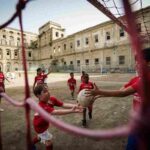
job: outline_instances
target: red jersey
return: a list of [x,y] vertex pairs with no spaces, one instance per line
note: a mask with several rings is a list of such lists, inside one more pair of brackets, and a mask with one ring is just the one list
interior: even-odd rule
[[79,88],[79,92],[84,89],[93,89],[94,87],[93,83],[91,82],[86,83],[82,82]]
[[3,73],[1,71],[0,74],[0,86],[4,88],[4,81],[5,77]]
[[74,78],[70,78],[69,80],[68,78],[68,83],[70,90],[74,90],[76,85],[76,80]]
[[[33,121],[34,128],[37,133],[41,133],[47,130],[49,126],[49,122],[48,122],[44,119],[37,113],[35,113]],[[50,97],[49,101],[47,103],[43,102],[39,102],[39,106],[43,108],[46,112],[50,113],[53,112],[54,108],[54,106],[56,106],[61,107],[63,104],[64,103],[60,101],[54,97]]]
[[[134,111],[138,110],[139,107],[141,103],[141,98],[139,94],[139,92],[138,94],[137,92],[133,94],[133,106],[132,106]],[[141,77],[138,76],[134,77],[126,84],[123,86],[126,88],[133,85],[137,82],[138,82],[140,78]]]
[[44,81],[46,77],[47,79],[47,75],[45,74],[39,74],[41,75],[37,75],[35,78],[35,83],[40,84],[44,84]]

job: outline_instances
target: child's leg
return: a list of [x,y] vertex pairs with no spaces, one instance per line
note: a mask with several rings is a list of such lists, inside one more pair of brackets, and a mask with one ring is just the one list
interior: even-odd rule
[[39,136],[41,140],[40,142],[44,144],[45,144],[46,148],[46,150],[52,150],[53,149],[52,138],[52,134],[48,132],[50,131],[46,130],[47,131],[42,132],[44,133],[38,134],[38,138]]
[[83,116],[82,125],[85,126],[86,126],[86,108],[84,108],[83,111]]
[[92,113],[93,105],[89,105],[91,106],[88,106],[88,111],[89,109],[88,115],[89,113],[89,119],[92,119]]
[[74,90],[72,90],[71,93],[72,99],[74,99]]
[[[4,86],[0,87],[3,88],[4,93],[5,91],[5,87]],[[4,109],[0,108],[0,112],[4,111]],[[0,105],[1,103],[1,99],[2,97],[0,95]]]
[[33,144],[37,144],[36,143],[40,142],[40,138],[37,136],[35,136],[32,141]]
[[53,150],[53,144],[51,140],[49,140],[45,142],[46,148],[46,150]]
[[35,144],[39,142],[40,142],[40,138],[37,136],[35,136],[32,141],[32,150],[36,150],[36,148]]

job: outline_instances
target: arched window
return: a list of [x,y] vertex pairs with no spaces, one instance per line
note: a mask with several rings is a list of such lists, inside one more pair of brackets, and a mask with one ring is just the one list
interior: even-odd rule
[[14,58],[17,59],[19,58],[19,52],[17,48],[15,51],[14,49]]
[[6,59],[11,59],[11,51],[8,49],[6,49]]
[[10,72],[11,70],[11,63],[9,62],[7,62],[6,68],[6,72]]
[[19,70],[19,64],[20,63],[16,62],[14,64],[14,70],[17,71]]

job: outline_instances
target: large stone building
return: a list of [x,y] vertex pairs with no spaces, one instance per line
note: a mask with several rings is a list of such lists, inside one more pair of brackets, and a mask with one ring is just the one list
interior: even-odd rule
[[[23,70],[22,63],[22,59],[21,42],[21,33],[19,30],[11,28],[7,28],[0,30],[0,65],[1,69],[5,72],[10,72],[14,71]],[[31,69],[31,68],[34,64],[34,59],[33,55],[34,51],[33,47],[35,47],[36,45],[34,46],[34,41],[37,40],[37,35],[29,32],[24,32],[23,37],[24,35],[24,39],[26,51],[26,56],[28,61],[27,62],[29,70]]]
[[[130,71],[134,70],[134,57],[132,53],[129,37],[125,31],[120,27],[112,21],[108,21],[86,29],[65,37],[65,29],[62,28],[60,24],[56,23],[50,21],[39,28],[39,35],[32,34],[27,32],[24,33],[26,38],[25,43],[27,43],[27,58],[28,66],[30,70],[34,69],[38,67],[46,68],[51,67],[57,71],[66,71],[71,70],[78,71],[85,70],[90,72],[93,71],[98,71],[98,72],[107,70],[112,71]],[[20,48],[18,44],[20,39],[19,31],[14,29],[6,28],[1,31],[0,34],[1,43],[0,46],[0,57],[1,67],[6,71],[22,70],[22,67],[19,67],[18,63],[21,64]],[[149,29],[150,33],[150,7],[140,10],[136,12],[137,20],[137,28],[141,35],[145,35]],[[143,46],[147,47],[150,46],[150,43],[146,41]],[[10,42],[14,40],[16,42]],[[11,43],[15,43],[14,45]]]

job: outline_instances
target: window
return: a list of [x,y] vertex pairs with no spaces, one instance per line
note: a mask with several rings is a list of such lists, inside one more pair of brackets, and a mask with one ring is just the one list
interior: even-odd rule
[[57,32],[55,33],[56,37],[59,37],[59,32]]
[[73,44],[71,42],[70,44],[70,48],[72,49],[73,48]]
[[55,50],[55,46],[53,49],[54,54],[56,51]]
[[97,58],[95,58],[95,64],[99,64],[99,59]]
[[111,58],[110,57],[106,57],[106,65],[110,65],[111,63]]
[[98,43],[99,42],[98,35],[95,35],[94,38],[95,43]]
[[70,65],[73,65],[73,61],[70,61]]
[[59,53],[61,50],[59,45],[58,48]]
[[13,34],[13,31],[9,31],[10,34]]
[[6,39],[6,35],[3,35],[3,38]]
[[89,59],[86,59],[85,62],[86,65],[89,65]]
[[106,32],[106,40],[110,40],[110,32]]
[[120,30],[120,37],[124,37],[125,33],[124,34],[124,29],[122,27]]
[[7,56],[11,55],[10,54],[10,51],[8,49],[7,51]]
[[64,50],[66,50],[66,44],[64,44]]
[[119,65],[121,65],[125,64],[125,56],[119,56]]
[[18,55],[18,53],[17,49],[14,53],[15,57],[19,56]]
[[139,24],[136,24],[136,28],[138,32],[141,32],[141,23],[137,23]]
[[88,45],[89,43],[89,39],[87,38],[85,38],[85,44]]
[[61,34],[61,37],[64,37],[64,34]]
[[77,66],[80,66],[80,60],[77,60]]
[[80,40],[77,40],[77,47],[81,46],[80,45]]
[[31,57],[32,56],[30,51],[29,53],[28,51],[28,57]]

